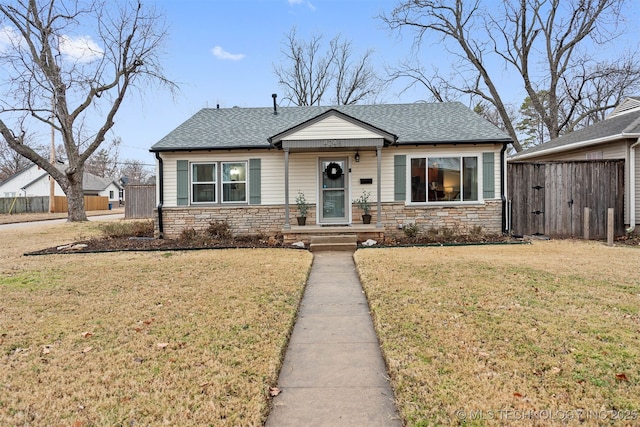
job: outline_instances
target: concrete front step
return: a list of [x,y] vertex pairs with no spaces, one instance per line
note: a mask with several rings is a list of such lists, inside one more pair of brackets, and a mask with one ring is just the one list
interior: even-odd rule
[[310,245],[309,247],[312,252],[325,251],[355,251],[357,248],[357,234],[348,234],[344,235],[330,235],[310,236]]

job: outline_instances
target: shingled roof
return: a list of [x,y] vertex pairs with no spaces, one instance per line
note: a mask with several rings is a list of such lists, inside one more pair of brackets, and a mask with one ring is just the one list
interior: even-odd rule
[[636,97],[629,97],[620,105],[638,104],[634,109],[623,109],[616,108],[612,114],[604,120],[562,136],[545,143],[535,146],[514,155],[510,159],[517,160],[524,159],[528,157],[552,151],[553,152],[571,149],[575,144],[588,145],[594,145],[624,138],[636,138],[640,137],[640,98]]
[[397,144],[469,143],[496,142],[510,142],[511,140],[505,133],[460,103],[415,103],[413,104],[384,104],[368,105],[279,107],[275,115],[272,108],[251,108],[203,109],[187,120],[150,148],[151,152],[218,149],[259,148],[271,148],[268,138],[272,137],[333,109],[398,137]]

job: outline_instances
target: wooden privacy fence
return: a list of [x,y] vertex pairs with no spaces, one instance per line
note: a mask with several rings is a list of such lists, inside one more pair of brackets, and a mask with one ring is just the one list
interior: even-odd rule
[[[18,197],[0,198],[0,214],[33,213],[45,213],[49,212],[49,196],[36,196],[32,197]],[[105,196],[84,196],[85,211],[100,210],[109,210],[109,199]],[[63,213],[67,212],[67,200],[66,196],[54,196],[54,212],[59,213]]]
[[[105,210],[109,210],[109,198],[105,196],[84,196],[85,211]],[[68,205],[66,196],[54,196],[54,212],[59,213],[68,211]]]
[[507,182],[509,194],[511,232],[516,235],[543,235],[551,237],[569,237],[582,238],[584,234],[585,208],[589,208],[589,238],[602,239],[607,238],[607,208],[614,208],[614,235],[624,235],[624,160],[591,160],[589,161],[537,162],[509,163],[507,169]]
[[0,214],[38,213],[48,212],[49,208],[49,196],[40,196],[38,197],[12,197],[0,198]]
[[125,206],[125,218],[152,218],[156,200],[155,185],[127,185],[125,188],[126,201]]

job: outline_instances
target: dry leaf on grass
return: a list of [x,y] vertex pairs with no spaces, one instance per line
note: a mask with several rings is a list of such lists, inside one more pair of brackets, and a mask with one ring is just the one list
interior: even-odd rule
[[158,343],[157,346],[160,349],[164,349],[168,347],[169,343]]
[[84,348],[82,352],[85,353],[91,352],[93,349],[94,348],[90,346],[85,348]]
[[628,379],[625,373],[619,373],[617,374],[616,375],[616,379],[619,381],[628,381]]
[[89,332],[85,332],[82,334],[83,338],[88,338],[94,335],[92,334],[94,333]]
[[270,387],[269,390],[270,396],[274,397],[279,395],[281,391],[279,388],[275,387]]

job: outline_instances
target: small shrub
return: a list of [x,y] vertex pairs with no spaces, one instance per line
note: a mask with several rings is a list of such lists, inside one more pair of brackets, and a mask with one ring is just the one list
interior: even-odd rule
[[441,227],[441,233],[444,240],[447,241],[453,240],[454,238],[460,234],[458,228],[456,227],[451,228],[447,227],[443,227],[442,229]]
[[194,228],[190,227],[186,228],[184,228],[181,232],[180,236],[180,240],[187,241],[192,241],[196,239],[198,235],[198,234]]
[[233,236],[231,229],[227,221],[210,221],[209,225],[205,231],[205,234],[210,237],[217,240],[226,241],[232,240]]
[[473,226],[469,231],[469,236],[472,240],[476,240],[479,241],[483,239],[484,233],[481,226]]
[[412,224],[408,224],[404,225],[403,230],[404,234],[409,238],[416,238],[419,232],[419,228],[418,224],[414,223]]
[[150,219],[145,221],[139,221],[109,222],[101,226],[102,231],[105,237],[110,238],[135,237],[153,237],[154,233],[154,222]]

